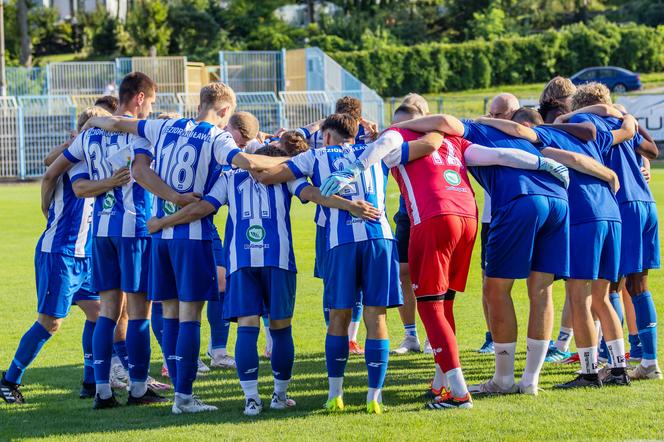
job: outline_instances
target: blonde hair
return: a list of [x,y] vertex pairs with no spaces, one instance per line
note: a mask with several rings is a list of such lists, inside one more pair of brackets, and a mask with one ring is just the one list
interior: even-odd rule
[[220,107],[226,104],[230,105],[232,111],[236,106],[236,95],[232,88],[224,83],[220,82],[214,82],[216,83],[211,83],[203,87],[200,91],[200,103],[201,107]]
[[569,98],[575,93],[577,89],[570,79],[560,76],[556,76],[547,83],[543,90],[539,99],[539,104],[551,103]]
[[259,129],[259,121],[254,115],[248,112],[238,111],[233,114],[230,118],[228,125],[238,131],[244,140],[251,140],[257,137]]
[[155,118],[158,119],[179,119],[183,117],[178,113],[176,112],[162,112]]
[[572,108],[575,110],[588,106],[596,104],[612,104],[612,101],[609,89],[603,84],[596,82],[592,82],[579,86],[572,97]]
[[113,115],[106,110],[98,106],[92,106],[85,109],[78,115],[77,124],[77,131],[80,132],[83,127],[88,120],[93,117],[108,117]]
[[422,115],[428,115],[430,112],[428,102],[424,97],[416,93],[408,93],[403,99],[399,107],[403,105],[408,105],[417,108]]

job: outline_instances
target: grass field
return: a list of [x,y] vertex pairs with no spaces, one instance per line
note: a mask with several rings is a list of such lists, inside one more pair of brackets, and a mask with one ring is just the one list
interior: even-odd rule
[[[294,323],[296,358],[291,394],[298,403],[296,410],[281,412],[266,411],[255,420],[242,416],[243,398],[235,373],[231,371],[217,371],[197,380],[194,390],[205,401],[218,406],[220,411],[193,416],[172,416],[169,405],[96,411],[91,410],[91,402],[77,399],[82,370],[80,339],[84,318],[80,310],[74,309],[60,331],[46,346],[24,377],[27,404],[20,407],[0,406],[0,440],[47,438],[51,440],[199,440],[215,438],[226,440],[414,440],[448,439],[453,440],[664,439],[664,382],[651,381],[635,383],[630,388],[607,388],[596,391],[551,391],[551,385],[571,378],[576,367],[546,364],[543,370],[541,385],[545,390],[537,397],[517,396],[477,399],[473,411],[424,411],[422,394],[428,384],[432,367],[431,358],[421,355],[392,357],[383,398],[389,410],[382,416],[368,416],[364,412],[366,373],[362,357],[352,357],[347,370],[345,399],[350,408],[344,415],[329,415],[321,410],[327,387],[323,349],[325,332],[321,309],[321,282],[312,277],[314,239],[313,206],[295,203],[292,215],[297,258],[299,266],[298,298]],[[33,184],[0,186],[0,366],[3,370],[10,362],[19,339],[36,317],[33,266],[34,245],[44,225],[39,210],[39,185]],[[487,379],[493,373],[493,359],[473,352],[483,340],[485,327],[481,307],[479,253],[476,249],[467,292],[457,297],[456,313],[462,363],[467,380],[472,383]],[[524,282],[518,282],[513,293],[520,321],[517,374],[525,365],[525,323],[527,316],[527,300]],[[659,318],[664,317],[664,278],[661,271],[654,271],[651,278],[651,290],[657,299]],[[260,365],[260,387],[265,400],[272,391],[271,372],[267,361]],[[395,309],[388,314],[393,347],[401,339],[402,329]],[[653,188],[659,201],[664,200],[664,169],[654,170]],[[162,354],[153,339],[152,374],[158,374]],[[554,286],[557,311],[562,305],[562,284]],[[392,186],[388,205],[393,209],[397,203],[396,189]],[[202,342],[206,346],[208,329],[204,323]],[[233,352],[235,335],[233,326],[229,347]],[[660,219],[664,219],[664,212],[660,206]],[[660,327],[660,342],[664,336]]]

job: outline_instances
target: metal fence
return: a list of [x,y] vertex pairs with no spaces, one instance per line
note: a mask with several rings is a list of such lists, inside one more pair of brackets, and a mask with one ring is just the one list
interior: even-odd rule
[[283,112],[284,118],[283,123],[283,127],[290,128],[295,128],[300,127],[321,119],[330,114],[333,110],[333,101],[329,95],[323,91],[283,91],[278,95],[283,103]]
[[285,50],[280,51],[223,51],[219,53],[221,73],[221,80],[228,84],[237,92],[268,92],[277,93],[285,89]]
[[46,66],[47,78],[47,82],[49,95],[65,95],[100,94],[104,93],[110,86],[115,84],[116,78],[116,66],[114,62],[69,62],[51,63]]
[[19,109],[15,97],[0,97],[0,177],[18,177],[20,169],[19,167],[18,130],[18,115]]
[[47,94],[46,70],[38,67],[29,68],[21,67],[7,67],[6,72],[7,96],[34,95]]

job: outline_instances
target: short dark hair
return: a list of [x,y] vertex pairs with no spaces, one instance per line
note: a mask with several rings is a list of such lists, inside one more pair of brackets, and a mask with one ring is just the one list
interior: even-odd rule
[[145,74],[140,72],[131,72],[124,77],[119,88],[119,99],[120,103],[126,103],[128,102],[141,92],[148,96],[156,93],[157,87],[156,83],[151,78]]
[[116,112],[118,105],[118,99],[111,95],[106,95],[99,98],[95,101],[94,105],[102,108],[106,110],[111,113]]
[[360,121],[362,114],[362,105],[360,100],[354,97],[348,96],[344,96],[337,100],[335,107],[335,113],[340,114],[347,114],[354,118],[355,120]]
[[563,101],[555,100],[547,101],[541,103],[539,107],[538,111],[545,123],[546,122],[552,122],[557,116],[565,114],[571,111],[571,106],[567,102]]
[[529,122],[530,123],[537,126],[543,124],[543,119],[539,112],[532,108],[522,107],[516,111],[512,117],[512,121],[519,123]]
[[257,155],[263,155],[273,157],[282,157],[289,156],[287,152],[276,146],[268,145],[269,146],[264,146],[256,150],[255,153]]
[[401,113],[406,114],[412,117],[419,116],[423,115],[421,110],[415,106],[408,104],[402,104],[394,111],[394,115],[400,114]]
[[345,139],[355,139],[359,129],[358,121],[348,114],[335,113],[326,118],[320,128],[321,132],[329,131],[333,131],[341,137]]

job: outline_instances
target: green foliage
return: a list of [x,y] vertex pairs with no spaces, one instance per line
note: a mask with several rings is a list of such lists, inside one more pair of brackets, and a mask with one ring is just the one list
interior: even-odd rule
[[506,85],[547,81],[555,74],[570,75],[585,67],[610,64],[625,67],[632,70],[650,72],[664,69],[664,26],[653,28],[632,24],[621,26],[611,23],[603,18],[591,20],[588,25],[578,24],[564,27],[558,31],[550,31],[526,37],[507,37],[489,41],[478,40],[455,44],[448,43],[385,47],[378,51],[339,52],[331,54],[336,60],[360,79],[383,95],[399,96],[414,90],[433,93],[438,92],[482,88],[494,85]]
[[29,24],[29,30],[35,55],[54,54],[61,53],[72,52],[74,42],[72,25],[68,22],[59,20],[58,12],[54,8],[39,7],[30,9],[28,18]]
[[505,22],[506,18],[506,14],[496,3],[492,3],[490,7],[485,12],[475,12],[469,30],[474,38],[492,40],[504,35],[506,32]]
[[137,55],[148,55],[153,47],[158,55],[167,55],[170,37],[173,30],[168,22],[168,5],[160,0],[137,0],[129,11],[127,19],[127,30],[133,38],[136,45]]

